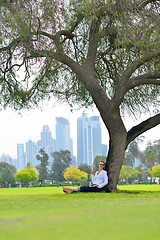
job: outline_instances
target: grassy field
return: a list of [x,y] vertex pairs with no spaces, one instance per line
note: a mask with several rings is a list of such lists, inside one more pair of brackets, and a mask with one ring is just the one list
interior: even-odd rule
[[0,240],[29,240],[48,240],[52,239],[63,240],[77,240],[81,239],[94,240],[102,239],[117,240],[160,240],[160,185],[130,185],[128,186],[118,186],[119,192],[115,193],[87,193],[65,194],[63,193],[61,188],[32,188],[0,189]]

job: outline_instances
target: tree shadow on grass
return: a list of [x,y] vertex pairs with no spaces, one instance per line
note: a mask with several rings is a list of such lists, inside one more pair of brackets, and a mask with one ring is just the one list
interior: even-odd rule
[[137,194],[135,195],[142,194],[159,194],[160,196],[160,191],[155,191],[151,190],[153,191],[141,190],[116,190],[116,193],[131,194]]

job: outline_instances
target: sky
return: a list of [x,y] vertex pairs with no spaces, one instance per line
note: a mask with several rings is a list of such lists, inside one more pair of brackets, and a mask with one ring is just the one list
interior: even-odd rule
[[[52,133],[52,137],[56,138],[55,137],[55,122],[56,124],[55,117],[62,117],[67,118],[70,122],[70,130],[71,138],[73,138],[73,152],[76,157],[77,149],[77,118],[81,116],[84,111],[88,114],[88,117],[95,116],[99,116],[99,112],[96,108],[84,110],[84,109],[78,111],[70,112],[68,105],[58,103],[53,100],[49,103],[48,102],[44,103],[42,109],[23,110],[23,111],[19,113],[9,109],[0,112],[0,156],[3,154],[9,155],[14,158],[18,157],[17,156],[17,144],[21,143],[25,144],[28,140],[37,141],[40,139],[40,133],[42,130],[43,125],[49,125],[50,130]],[[143,150],[147,142],[157,140],[160,138],[160,124],[158,126],[148,131],[144,134],[145,138],[144,143],[140,145],[141,149]],[[124,119],[126,128],[128,130],[134,125],[138,124],[143,120],[147,119],[148,116],[144,116],[137,120],[128,117]],[[108,145],[108,139],[109,141],[108,133],[100,117],[102,125],[102,143]]]

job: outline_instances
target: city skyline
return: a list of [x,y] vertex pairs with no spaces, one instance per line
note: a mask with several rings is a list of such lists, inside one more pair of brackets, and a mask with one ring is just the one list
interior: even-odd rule
[[[28,111],[23,111],[22,115],[17,113],[18,112],[11,111],[11,109],[1,112],[0,113],[1,122],[0,129],[1,136],[0,141],[0,157],[2,154],[9,155],[15,159],[17,154],[16,149],[18,143],[26,142],[29,140],[36,142],[40,137],[40,132],[43,125],[48,125],[50,129],[53,134],[53,138],[57,137],[56,136],[55,123],[56,125],[56,117],[63,117],[68,119],[70,123],[71,127],[70,131],[71,137],[73,140],[73,148],[74,150],[73,155],[77,155],[77,145],[76,140],[77,142],[76,130],[77,118],[84,112],[83,110],[79,111],[74,111],[74,113],[70,112],[68,105],[61,104],[57,106],[51,105],[47,105],[43,108],[43,112],[41,109],[37,109]],[[98,114],[98,110],[92,109],[94,110],[87,110],[88,115],[93,115]]]
[[[0,128],[0,156],[4,155],[3,154],[11,156],[12,158],[16,158],[17,153],[16,149],[18,143],[26,142],[31,139],[36,142],[40,137],[40,132],[43,125],[48,125],[53,134],[54,139],[56,134],[54,127],[56,121],[56,117],[63,117],[67,118],[70,122],[71,128],[71,137],[74,141],[73,146],[74,150],[73,154],[76,155],[77,150],[76,133],[76,128],[77,118],[81,116],[85,109],[77,110],[71,112],[68,105],[56,103],[54,102],[53,104],[49,103],[45,103],[40,109],[24,110],[20,113],[9,109],[2,111],[0,111],[0,117],[1,121]],[[145,145],[149,140],[153,141],[154,140],[159,139],[160,125],[143,134],[146,138],[144,142],[141,146],[143,150]],[[145,120],[150,115],[142,115],[142,117],[137,117],[137,119],[129,118],[127,114],[124,119],[125,125],[127,129],[129,129],[140,122],[141,120]],[[107,131],[101,118],[100,119],[102,126],[102,144],[108,144],[109,137]],[[100,116],[98,110],[94,107],[93,109],[89,109],[85,110],[89,117],[95,115]]]
[[[101,132],[101,124],[99,116],[93,116],[89,118],[87,117],[87,113],[83,113],[82,116],[77,119],[77,142],[81,141],[77,147],[77,157],[81,151],[82,153],[81,159],[76,160],[76,156],[73,156],[73,141],[70,137],[70,123],[67,118],[60,117],[56,117],[56,124],[55,126],[56,138],[54,139],[48,125],[43,125],[42,130],[40,133],[40,138],[36,143],[32,140],[28,140],[27,142],[23,143],[17,143],[17,159],[12,159],[8,156],[3,155],[0,159],[8,163],[12,164],[19,170],[25,168],[28,162],[32,164],[34,167],[38,165],[38,162],[35,156],[39,154],[40,149],[44,148],[44,151],[48,154],[49,158],[49,163],[50,165],[53,161],[52,153],[56,151],[65,150],[69,150],[71,153],[73,166],[74,165],[76,166],[82,164],[80,163],[85,163],[92,166],[96,155],[102,155],[102,150],[105,146],[105,152],[103,155],[107,155],[107,145],[102,145]],[[79,123],[78,125],[79,120],[82,120],[83,129],[79,127]],[[84,139],[84,141],[81,140]]]
[[[32,164],[33,167],[37,166],[39,163],[36,157],[39,153],[40,149],[44,149],[44,151],[48,154],[49,158],[48,160],[49,164],[49,165],[53,163],[53,158],[52,153],[56,151],[64,150],[68,150],[71,152],[71,156],[73,156],[71,144],[70,133],[70,125],[68,120],[64,118],[60,117],[56,119],[56,127],[55,125],[56,133],[56,139],[54,139],[48,125],[43,125],[42,130],[40,133],[40,139],[36,142],[29,140],[25,143],[17,144],[17,160],[15,164],[14,164],[16,168],[20,170],[25,168],[28,162]],[[25,148],[23,147],[26,146]]]

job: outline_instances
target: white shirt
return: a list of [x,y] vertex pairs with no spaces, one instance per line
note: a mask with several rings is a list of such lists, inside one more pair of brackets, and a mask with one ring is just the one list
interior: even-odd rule
[[104,186],[108,184],[108,180],[107,171],[103,170],[102,169],[98,175],[98,170],[95,174],[95,176],[93,175],[91,175],[92,179],[92,183],[99,186],[99,188],[103,188]]

